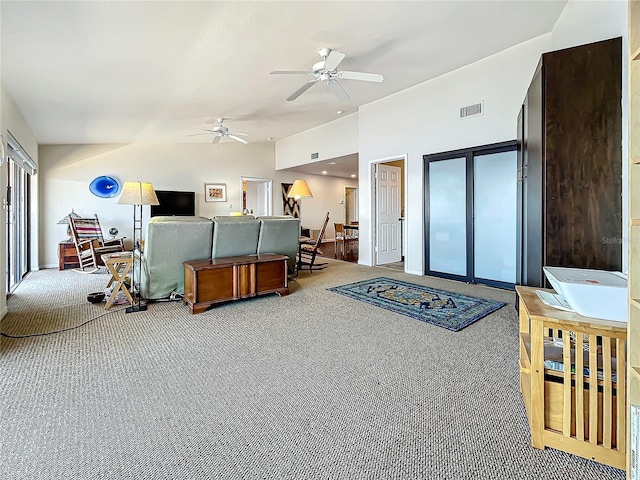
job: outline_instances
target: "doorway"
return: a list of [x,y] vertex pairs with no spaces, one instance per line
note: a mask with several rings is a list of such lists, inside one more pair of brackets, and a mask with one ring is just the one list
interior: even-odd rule
[[242,177],[242,209],[243,213],[259,216],[272,216],[272,180],[262,178],[246,177]]
[[351,224],[358,223],[359,218],[358,195],[358,187],[345,187],[345,224]]
[[6,212],[7,232],[6,269],[7,293],[12,293],[30,270],[30,253],[31,249],[30,242],[30,201],[31,177],[35,172],[35,163],[8,131],[8,154],[6,159],[8,167],[7,183]]
[[406,155],[382,159],[372,162],[372,193],[373,217],[372,246],[373,250],[372,255],[374,265],[383,266],[404,271],[404,263],[406,237],[405,222],[405,169]]

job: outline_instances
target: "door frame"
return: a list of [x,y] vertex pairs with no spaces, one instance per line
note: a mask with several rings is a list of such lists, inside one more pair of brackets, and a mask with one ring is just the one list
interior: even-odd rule
[[[517,151],[517,140],[511,140],[496,143],[432,154],[423,154],[423,187],[424,221],[423,225],[424,253],[424,275],[432,276],[470,283],[479,283],[500,288],[513,289],[515,284],[492,280],[476,278],[474,271],[474,217],[474,164],[473,160],[475,156],[512,151]],[[429,162],[446,160],[455,158],[465,158],[466,162],[466,239],[467,267],[465,276],[430,270],[430,209],[429,186]]]
[[[377,243],[377,198],[375,172],[377,164],[382,164],[397,161],[403,161],[402,178],[402,187],[403,191],[402,196],[403,204],[405,209],[404,216],[405,219],[403,227],[406,235],[407,227],[407,222],[409,206],[407,200],[407,174],[408,154],[405,153],[377,159],[371,160],[369,162],[370,200],[370,207],[371,217],[369,233],[371,239],[369,252],[372,266],[377,266],[377,257],[376,253]],[[408,251],[404,250],[404,271],[407,272]],[[406,242],[404,235],[401,241]]]
[[241,197],[240,201],[241,211],[245,210],[245,201],[244,182],[249,183],[266,184],[268,188],[267,205],[267,209],[268,211],[267,216],[273,215],[273,180],[271,179],[255,177],[241,176]]

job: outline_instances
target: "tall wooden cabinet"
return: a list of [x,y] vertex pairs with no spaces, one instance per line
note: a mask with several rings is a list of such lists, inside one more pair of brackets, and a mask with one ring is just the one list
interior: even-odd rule
[[621,74],[622,61],[621,38],[608,40],[547,53],[542,56],[526,96],[519,119],[519,164],[518,253],[517,284],[543,287],[545,282],[542,267],[546,265],[614,270],[622,270],[622,147]]
[[[629,361],[628,396],[630,409],[634,406],[640,408],[640,1],[629,1],[629,94],[629,207],[629,261],[628,278],[629,296],[628,343]],[[640,473],[637,466],[632,465],[630,451],[634,448],[636,459],[640,452],[635,448],[639,441],[631,442],[635,435],[640,435],[638,428],[634,426],[635,422],[631,421],[629,431],[629,446],[627,460],[627,470],[629,478],[640,478]]]

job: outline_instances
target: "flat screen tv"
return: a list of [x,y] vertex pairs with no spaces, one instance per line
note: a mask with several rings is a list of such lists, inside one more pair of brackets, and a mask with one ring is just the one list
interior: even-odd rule
[[195,216],[195,192],[169,191],[156,190],[156,194],[160,205],[151,206],[150,213],[151,217],[158,216]]

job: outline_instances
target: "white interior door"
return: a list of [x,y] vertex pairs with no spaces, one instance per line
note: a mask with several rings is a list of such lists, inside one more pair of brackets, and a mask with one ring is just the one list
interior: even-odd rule
[[401,168],[382,164],[376,164],[376,264],[380,265],[390,263],[398,262],[402,260],[401,241],[400,209],[401,201]]
[[358,200],[357,193],[358,189],[354,187],[345,187],[345,223],[350,224],[355,221],[358,221]]
[[242,186],[243,190],[242,209],[256,216],[268,216],[272,215],[272,180],[266,179],[247,177],[242,177]]
[[255,211],[256,215],[263,216],[267,216],[271,215],[270,209],[271,201],[270,203],[271,195],[270,182],[265,182],[257,184],[257,207]]

